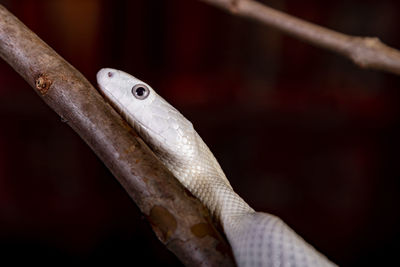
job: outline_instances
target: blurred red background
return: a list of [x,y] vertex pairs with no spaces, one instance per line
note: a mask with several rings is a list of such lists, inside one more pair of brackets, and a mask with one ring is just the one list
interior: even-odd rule
[[[400,186],[398,161],[399,147],[399,78],[393,75],[360,69],[344,58],[301,42],[252,21],[233,16],[195,0],[149,1],[55,0],[0,0],[6,7],[95,84],[95,74],[101,67],[111,67],[123,70],[147,82],[192,121],[195,127],[217,157],[236,191],[255,209],[278,215],[307,240],[334,261],[344,266],[386,265],[397,258],[397,244],[400,240],[399,225]],[[181,265],[158,241],[136,206],[100,161],[78,136],[68,127],[4,61],[0,62],[0,255],[15,262],[46,263],[111,263],[116,266],[144,262],[148,265]],[[378,37],[389,45],[399,48],[400,2],[392,0],[342,0],[328,1],[306,0],[270,0],[266,4],[310,21],[349,34]]]

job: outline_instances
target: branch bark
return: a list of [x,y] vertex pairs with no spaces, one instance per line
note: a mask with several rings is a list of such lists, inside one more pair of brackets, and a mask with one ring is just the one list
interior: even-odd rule
[[348,35],[331,30],[305,21],[276,10],[254,0],[200,0],[228,11],[239,16],[250,18],[281,31],[306,42],[335,52],[349,58],[357,65],[362,68],[380,70],[400,75],[400,51],[390,47],[381,42],[377,37],[361,37]]
[[208,210],[184,188],[158,160],[146,145],[129,126],[103,99],[94,87],[88,82],[86,78],[60,56],[0,4],[0,56],[18,72],[49,106],[71,126],[92,149],[111,171],[149,220],[156,235],[185,265],[196,266],[234,266],[234,260],[229,246],[223,237],[216,230],[211,221]]

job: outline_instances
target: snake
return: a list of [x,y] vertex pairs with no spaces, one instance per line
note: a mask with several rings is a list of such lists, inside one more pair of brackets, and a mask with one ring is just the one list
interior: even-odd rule
[[185,187],[207,207],[215,220],[221,225],[226,237],[232,248],[233,255],[238,266],[291,266],[295,267],[316,266],[337,266],[334,263],[308,243],[286,224],[283,220],[276,216],[265,212],[257,212],[252,208],[235,192],[213,154],[195,130],[192,123],[188,120],[176,109],[165,100],[151,87],[146,83],[123,71],[110,68],[103,68],[98,71],[96,79],[101,93],[149,146],[158,158],[180,182]]

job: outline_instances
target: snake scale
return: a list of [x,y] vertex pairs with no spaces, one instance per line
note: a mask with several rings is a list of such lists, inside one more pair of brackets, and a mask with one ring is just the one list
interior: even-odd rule
[[102,93],[114,107],[138,133],[152,149],[160,160],[189,191],[203,202],[210,211],[214,218],[220,222],[232,248],[235,259],[239,266],[291,266],[295,267],[312,266],[336,266],[332,262],[306,242],[279,218],[271,214],[255,211],[239,196],[235,193],[215,157],[194,129],[192,123],[161,97],[147,84],[124,72],[114,69],[106,68],[100,70],[97,75],[97,82]]

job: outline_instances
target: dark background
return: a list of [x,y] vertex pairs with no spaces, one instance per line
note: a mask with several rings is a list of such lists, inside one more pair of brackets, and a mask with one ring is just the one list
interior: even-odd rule
[[[95,73],[102,67],[111,67],[123,70],[147,82],[192,121],[195,127],[216,156],[236,191],[255,209],[278,215],[308,241],[334,261],[344,266],[387,265],[398,258],[396,245],[400,241],[398,204],[400,199],[399,168],[399,78],[394,75],[360,69],[344,58],[293,39],[252,21],[233,16],[195,0],[138,0],[134,1],[76,0],[32,0],[0,1],[13,13],[95,84]],[[107,263],[119,266],[144,262],[148,265],[181,265],[158,241],[136,206],[100,161],[84,143],[36,94],[4,61],[0,62],[0,258],[18,262],[41,263]],[[378,37],[391,46],[400,48],[400,1],[344,0],[328,1],[306,0],[270,0],[267,4],[315,23],[349,34]]]

